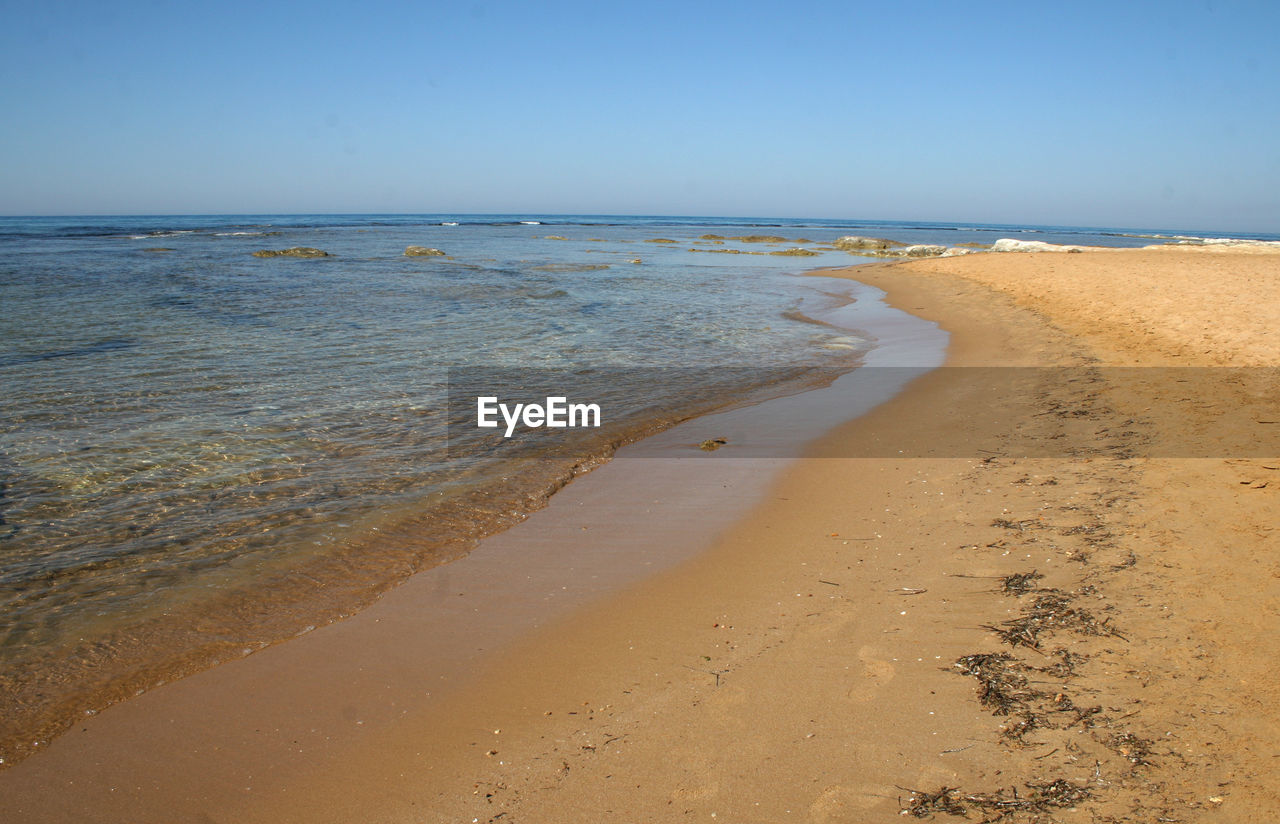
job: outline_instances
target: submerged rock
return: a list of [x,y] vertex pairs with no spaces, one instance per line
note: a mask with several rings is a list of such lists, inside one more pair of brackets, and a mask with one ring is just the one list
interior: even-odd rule
[[780,243],[788,241],[785,237],[766,235],[748,235],[746,236],[739,236],[728,238],[730,239],[750,243]]
[[832,242],[832,246],[844,251],[865,250],[885,250],[906,245],[896,241],[886,239],[860,236],[844,236]]
[[404,251],[404,256],[444,256],[445,252],[436,248],[417,246],[410,245]]
[[584,272],[605,270],[611,267],[606,264],[589,264],[553,263],[532,267],[532,270],[539,271],[564,272],[568,273],[573,272]]
[[644,241],[650,243],[673,244],[677,242],[676,240],[665,238],[655,238],[651,239],[648,239]]
[[544,239],[565,241],[569,239],[565,236],[553,235],[544,236]]
[[284,256],[303,258],[315,258],[331,256],[330,253],[311,247],[292,247],[292,248],[281,250],[261,250],[253,252],[253,256],[262,258]]
[[803,248],[795,247],[787,249],[768,252],[768,254],[778,256],[816,256],[820,253]]
[[166,247],[150,247],[142,249],[142,251],[147,252],[159,253],[160,252],[167,252],[176,251],[172,248]]
[[704,240],[717,240],[721,241],[725,240],[726,237],[715,234],[704,234],[699,237],[699,239]]

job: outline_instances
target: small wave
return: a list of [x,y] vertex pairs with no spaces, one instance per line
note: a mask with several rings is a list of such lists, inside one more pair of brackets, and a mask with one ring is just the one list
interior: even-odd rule
[[1149,233],[1144,233],[1109,231],[1097,232],[1098,236],[1109,237],[1138,238],[1145,239],[1166,239],[1193,240],[1200,239],[1190,236],[1172,235]]
[[519,223],[522,225],[541,225],[541,221],[520,221]]
[[1179,242],[1186,244],[1213,245],[1238,246],[1251,246],[1280,247],[1280,241],[1275,241],[1248,239],[1240,238],[1221,237],[1217,238],[1201,238],[1193,240],[1185,240]]
[[129,239],[139,240],[179,236],[189,234],[195,234],[197,230],[157,230],[143,234],[130,235]]
[[460,224],[457,222],[443,222],[439,225],[444,226],[457,226]]

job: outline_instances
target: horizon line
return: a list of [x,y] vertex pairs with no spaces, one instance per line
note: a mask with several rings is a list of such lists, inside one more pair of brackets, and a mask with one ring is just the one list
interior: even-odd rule
[[310,217],[334,217],[341,216],[364,217],[378,216],[483,217],[507,216],[548,217],[552,218],[593,217],[740,220],[773,220],[881,224],[919,223],[932,226],[1013,227],[1042,229],[1117,230],[1140,232],[1193,233],[1203,237],[1213,233],[1245,235],[1262,235],[1280,238],[1280,233],[1242,230],[1175,229],[1150,227],[1065,224],[976,222],[957,220],[842,218],[826,217],[801,217],[693,214],[550,212],[372,212],[319,211],[315,212],[188,212],[43,214],[0,214],[0,219],[145,218]]

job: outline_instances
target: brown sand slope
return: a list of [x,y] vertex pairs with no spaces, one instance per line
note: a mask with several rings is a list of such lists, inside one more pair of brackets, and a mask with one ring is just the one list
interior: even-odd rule
[[[183,796],[183,772],[130,777],[129,786],[107,787],[110,764],[36,757],[0,776],[0,808],[16,820],[165,820],[166,795],[194,820],[268,822],[900,821],[903,810],[946,820],[946,810],[1013,821],[1255,821],[1280,808],[1280,703],[1269,674],[1280,655],[1280,573],[1274,529],[1280,522],[1280,459],[1146,457],[1160,432],[1226,416],[1231,426],[1265,438],[1268,396],[1247,380],[1169,410],[1166,373],[1120,383],[1098,363],[1276,364],[1278,257],[1138,250],[1076,254],[988,255],[857,268],[846,274],[885,288],[896,305],[939,322],[953,333],[952,364],[1061,367],[1019,370],[994,387],[964,370],[938,369],[889,404],[833,433],[781,480],[766,502],[703,555],[491,656],[480,675],[459,693],[403,709],[403,720],[278,782],[265,769],[253,787],[214,787],[196,801]],[[1025,437],[1090,447],[1087,457],[1010,457],[1004,445]],[[912,458],[829,458],[877,451],[886,442],[915,444]],[[252,764],[255,752],[225,753]]]

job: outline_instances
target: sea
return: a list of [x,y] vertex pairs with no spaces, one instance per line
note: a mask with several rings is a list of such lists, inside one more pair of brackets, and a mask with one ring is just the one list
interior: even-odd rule
[[[807,389],[828,375],[855,369],[880,342],[860,331],[819,320],[824,309],[851,300],[848,283],[801,275],[814,269],[868,262],[828,244],[845,234],[883,237],[910,244],[983,245],[1002,237],[1081,245],[1141,246],[1191,234],[1127,229],[754,218],[438,214],[79,217],[0,217],[0,757],[10,764],[81,716],[155,685],[312,629],[356,610],[414,571],[462,557],[480,538],[520,521],[562,486],[628,442],[705,412]],[[612,425],[594,437],[510,458],[487,441],[450,438],[449,382],[492,369],[574,377],[587,398],[609,400]],[[318,248],[324,257],[254,256],[255,251]],[[409,245],[438,249],[442,255],[407,256]]]

